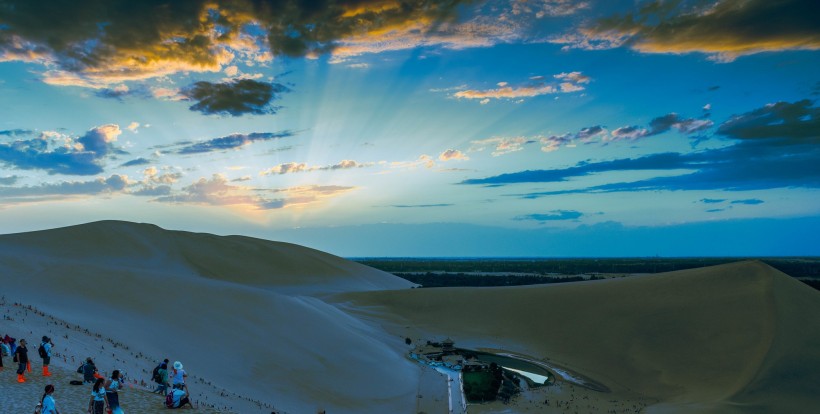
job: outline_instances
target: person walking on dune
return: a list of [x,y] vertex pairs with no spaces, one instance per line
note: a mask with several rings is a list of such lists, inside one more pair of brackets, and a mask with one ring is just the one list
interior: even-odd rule
[[123,381],[119,370],[114,370],[110,378],[106,381],[105,386],[106,394],[108,401],[110,412],[113,414],[124,414],[124,412],[120,406],[118,396],[118,392],[123,388]]
[[151,392],[163,395],[167,393],[169,378],[167,366],[167,359],[156,368],[156,373],[153,379],[157,384],[157,388]]
[[183,389],[188,394],[190,394],[185,381],[187,377],[187,373],[183,369],[183,364],[179,361],[175,361],[173,365],[172,386],[173,389]]
[[43,336],[41,345],[38,352],[43,361],[43,376],[51,376],[52,374],[50,373],[48,368],[50,363],[51,354],[51,350],[54,346],[51,340],[48,336]]
[[26,343],[25,339],[20,339],[19,344],[14,352],[14,361],[18,363],[17,376],[17,382],[22,383],[26,381],[24,376],[25,374],[28,362],[29,362],[27,352]]
[[50,384],[45,386],[45,392],[41,400],[41,414],[58,414],[60,413],[56,406],[56,402],[52,395],[56,388]]
[[105,414],[105,409],[109,407],[106,390],[104,386],[105,380],[102,378],[98,378],[92,388],[91,397],[89,401],[88,413],[93,414]]

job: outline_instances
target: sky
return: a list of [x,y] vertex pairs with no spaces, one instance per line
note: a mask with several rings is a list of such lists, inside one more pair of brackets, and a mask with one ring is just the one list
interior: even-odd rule
[[347,257],[407,256],[458,257],[765,256],[820,255],[820,9],[814,0],[674,1],[464,0],[174,1],[74,1],[0,0],[0,233],[23,232],[111,219],[151,223],[170,229],[249,236],[300,244]]

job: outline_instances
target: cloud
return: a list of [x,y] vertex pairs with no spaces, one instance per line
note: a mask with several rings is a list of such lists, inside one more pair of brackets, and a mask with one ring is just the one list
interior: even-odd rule
[[286,86],[276,83],[260,82],[248,79],[240,79],[222,83],[214,83],[203,81],[197,82],[181,91],[181,95],[198,102],[189,108],[193,111],[197,111],[207,115],[223,115],[240,116],[246,114],[253,114],[258,115],[275,113],[281,108],[270,106],[271,101],[278,99],[279,95],[290,90]]
[[712,204],[721,203],[726,201],[726,199],[714,199],[704,198],[698,201],[708,204]]
[[643,138],[662,134],[674,128],[679,132],[686,135],[691,135],[703,132],[715,125],[713,121],[707,119],[681,118],[677,113],[670,113],[651,120],[648,128],[643,128],[636,126],[626,126],[618,128],[612,131],[608,140],[610,141],[629,140],[633,141]]
[[283,131],[279,132],[257,132],[246,134],[235,133],[224,137],[215,138],[200,142],[183,144],[185,145],[176,152],[179,154],[194,154],[237,149],[257,141],[265,141],[294,136],[296,134],[291,131]]
[[34,133],[35,132],[31,130],[19,129],[13,129],[11,130],[0,130],[0,136],[9,136],[14,137],[26,135],[30,135]]
[[537,221],[541,222],[550,221],[576,220],[583,216],[583,213],[571,210],[553,210],[545,214],[532,214],[516,216],[513,220],[522,221]]
[[102,172],[101,160],[113,153],[123,153],[113,145],[122,131],[117,124],[105,124],[91,129],[81,136],[75,139],[69,136],[51,131],[44,131],[38,137],[30,139],[19,139],[10,143],[0,144],[0,161],[8,166],[23,169],[40,169],[52,174],[85,175],[94,175]]
[[41,64],[49,69],[43,73],[44,80],[52,84],[100,88],[119,83],[160,77],[178,73],[218,72],[239,63],[252,64],[269,61],[276,55],[299,57],[326,53],[339,47],[342,40],[354,37],[376,37],[418,24],[424,32],[452,19],[460,1],[426,0],[391,1],[371,0],[358,1],[332,0],[320,3],[304,2],[259,2],[248,0],[183,1],[159,0],[108,4],[105,8],[94,2],[81,2],[9,0],[4,3],[0,20],[0,61],[15,60]]
[[568,168],[544,170],[532,170],[509,173],[490,177],[464,180],[460,184],[494,186],[521,183],[557,183],[596,174],[620,171],[689,171],[679,175],[662,176],[631,182],[617,182],[575,189],[547,191],[520,195],[526,198],[575,193],[599,193],[632,191],[717,190],[735,191],[780,188],[820,188],[820,148],[817,144],[816,120],[817,108],[805,106],[801,101],[793,104],[781,103],[768,105],[731,118],[721,125],[717,130],[735,141],[732,145],[684,154],[671,152],[596,162],[584,161]]
[[0,186],[0,204],[21,204],[86,196],[120,193],[124,192],[129,182],[127,176],[114,174],[106,178],[101,177],[90,181],[63,181],[55,183],[44,183],[34,186],[13,187],[9,186]]
[[754,205],[758,205],[764,203],[764,201],[759,199],[743,199],[739,200],[735,200],[731,201],[731,204],[735,204]]
[[762,139],[779,138],[792,141],[820,142],[820,107],[812,107],[813,102],[809,100],[803,100],[792,103],[784,102],[772,103],[758,109],[739,115],[734,116],[719,127],[716,133],[738,139]]
[[518,86],[511,86],[506,82],[500,82],[497,84],[498,88],[482,90],[469,89],[456,92],[452,96],[457,98],[487,100],[488,99],[506,99],[513,100],[521,98],[528,98],[542,95],[577,92],[586,89],[582,85],[590,82],[590,78],[579,72],[571,72],[553,75],[555,82],[549,83],[545,82],[543,77],[531,77],[529,83]]
[[343,160],[335,164],[320,166],[310,166],[305,163],[283,163],[270,168],[261,172],[260,175],[281,175],[294,173],[318,171],[329,171],[362,168],[369,167],[375,165],[374,163],[360,163],[354,160]]
[[455,204],[445,203],[440,203],[436,204],[428,204],[406,205],[401,204],[397,205],[391,205],[391,207],[398,208],[426,208],[443,207],[447,207],[452,206]]
[[137,166],[150,164],[152,162],[151,161],[145,158],[141,157],[126,162],[120,165],[123,167]]
[[126,97],[133,96],[143,98],[148,97],[152,95],[147,89],[143,88],[131,89],[127,85],[121,84],[111,88],[100,88],[95,91],[95,95],[102,98],[113,99],[121,101]]
[[441,153],[438,158],[440,161],[459,160],[469,160],[469,157],[467,155],[460,151],[452,149],[448,149]]
[[538,0],[534,1],[528,0],[515,0],[511,2],[513,7],[512,13],[516,15],[525,13],[534,15],[538,19],[545,17],[559,17],[568,16],[576,13],[581,10],[590,8],[589,2],[573,0]]
[[595,126],[583,128],[575,135],[575,139],[577,139],[583,142],[589,142],[605,135],[608,131],[602,126],[599,125]]
[[136,122],[132,122],[125,128],[128,130],[132,132],[133,133],[137,133],[140,126],[140,123]]
[[3,186],[10,186],[15,184],[21,177],[15,175],[11,175],[13,176],[0,177],[0,185]]
[[492,156],[498,156],[522,150],[525,145],[537,142],[535,139],[521,136],[516,137],[495,137],[471,142],[470,152],[482,151],[489,147],[493,148]]
[[713,61],[728,62],[741,56],[763,52],[791,50],[820,50],[820,28],[817,24],[816,4],[815,0],[748,0],[740,2],[729,0],[721,0],[714,2],[650,2],[635,13],[601,19],[570,34],[552,39],[554,43],[565,44],[567,48],[578,48],[590,50],[627,46],[643,53],[706,53]]

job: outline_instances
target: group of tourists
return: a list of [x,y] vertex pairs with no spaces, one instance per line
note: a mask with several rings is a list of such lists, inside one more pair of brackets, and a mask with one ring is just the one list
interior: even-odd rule
[[[194,408],[189,398],[189,392],[186,383],[187,374],[184,369],[181,361],[175,361],[172,366],[172,371],[168,368],[169,360],[165,359],[156,366],[152,372],[152,380],[158,385],[152,392],[166,395],[166,408],[181,408],[186,405]],[[168,385],[172,386],[170,392],[168,390]]]
[[[125,385],[125,379],[123,373],[119,370],[114,370],[108,378],[100,374],[92,358],[88,357],[76,372],[83,374],[83,381],[71,381],[72,384],[80,385],[85,384],[93,384],[91,391],[87,412],[91,414],[125,414],[119,403],[119,393]],[[157,388],[153,392],[166,395],[165,407],[170,408],[181,408],[187,405],[194,408],[189,398],[189,392],[186,383],[187,375],[180,361],[175,361],[169,370],[169,360],[165,359],[154,370],[152,379],[157,383]],[[0,338],[0,370],[3,370],[3,356],[13,355],[13,361],[17,363],[17,383],[26,383],[25,373],[32,371],[28,351],[26,339],[17,340],[6,335]],[[54,385],[48,384],[37,408],[41,414],[60,414],[53,396],[55,389]],[[44,377],[52,376],[49,367],[52,351],[54,344],[48,336],[43,336],[42,341],[37,351],[43,362],[42,367],[42,373]]]

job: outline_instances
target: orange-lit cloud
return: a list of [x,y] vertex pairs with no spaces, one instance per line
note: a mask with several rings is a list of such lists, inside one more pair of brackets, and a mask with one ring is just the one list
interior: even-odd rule
[[259,175],[281,175],[294,173],[318,171],[330,171],[369,167],[375,165],[375,163],[360,163],[354,160],[343,160],[335,164],[320,166],[310,166],[305,163],[296,163],[292,162],[279,164],[275,166],[260,172]]
[[583,85],[590,82],[590,78],[579,72],[570,72],[553,75],[555,82],[551,83],[547,83],[544,77],[531,77],[529,83],[518,86],[511,86],[506,82],[501,82],[497,83],[497,88],[481,90],[475,89],[462,90],[451,95],[457,98],[472,99],[479,99],[481,104],[486,104],[488,99],[509,99],[511,100],[552,94],[577,92],[586,89]]
[[460,151],[452,149],[448,149],[441,153],[438,158],[440,161],[461,160],[469,160],[469,157],[467,155]]
[[698,52],[708,54],[714,61],[729,62],[740,56],[764,52],[791,50],[820,50],[820,27],[817,23],[817,2],[813,0],[747,0],[743,1],[723,0],[712,3],[702,3],[694,7],[682,2],[654,2],[644,7],[638,13],[602,19],[573,33],[551,39],[553,43],[565,44],[567,48],[576,48],[592,50],[626,46],[643,53],[665,53],[678,54]]

